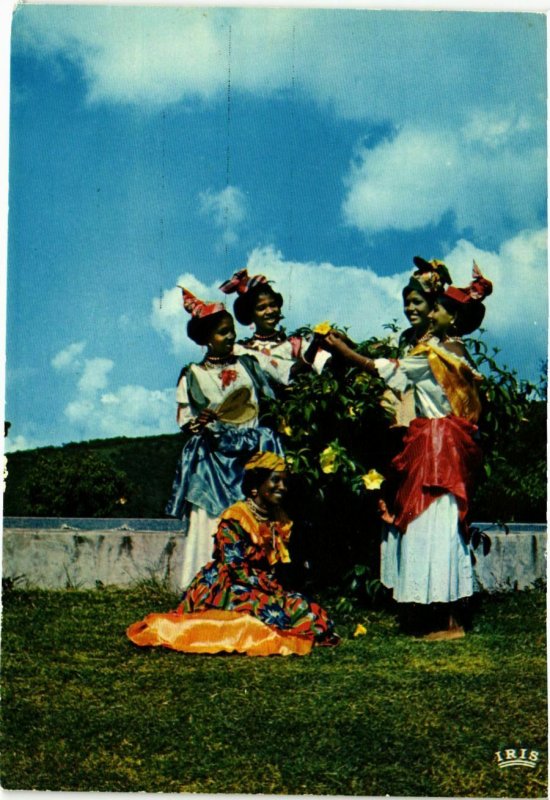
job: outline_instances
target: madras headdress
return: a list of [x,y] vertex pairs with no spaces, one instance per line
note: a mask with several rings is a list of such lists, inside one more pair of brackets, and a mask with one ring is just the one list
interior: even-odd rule
[[478,303],[491,294],[493,289],[492,283],[482,275],[480,268],[473,260],[472,281],[467,287],[461,288],[451,285],[444,291],[444,295],[462,304],[474,303]]
[[414,256],[413,261],[417,268],[411,277],[407,288],[415,288],[425,294],[435,295],[441,293],[446,285],[453,283],[450,274],[444,262],[435,259],[428,261],[419,256]]
[[270,283],[264,275],[249,276],[246,267],[234,273],[234,275],[220,286],[220,290],[226,294],[236,292],[240,295],[246,294],[251,289],[259,285]]
[[286,468],[286,464],[284,458],[271,451],[259,451],[253,455],[244,467],[245,470],[262,469],[278,472],[283,472]]
[[184,309],[194,318],[203,318],[216,313],[226,310],[224,304],[215,302],[208,303],[199,299],[188,290],[181,286],[178,287],[182,290]]

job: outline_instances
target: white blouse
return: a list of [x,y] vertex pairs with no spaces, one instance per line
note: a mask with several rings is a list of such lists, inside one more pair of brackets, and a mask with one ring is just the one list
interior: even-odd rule
[[[310,337],[291,337],[299,340],[299,346],[295,355],[293,345],[289,338],[282,341],[253,338],[245,344],[236,345],[235,353],[239,347],[242,352],[249,352],[261,354],[268,358],[270,362],[279,373],[281,378],[280,383],[288,384],[290,367],[299,359],[303,357],[312,340]],[[316,373],[320,374],[326,363],[332,355],[319,347],[313,360],[312,367]]]
[[402,395],[409,387],[413,389],[415,404],[415,412],[418,417],[433,418],[440,418],[452,413],[450,404],[443,390],[437,382],[431,370],[426,353],[413,356],[406,356],[396,361],[383,358],[375,359],[374,364],[380,376],[388,385],[392,389]]
[[[235,424],[239,427],[258,427],[258,417],[259,399],[250,375],[244,366],[238,361],[224,365],[214,363],[206,365],[194,363],[190,364],[187,370],[192,372],[203,394],[208,401],[208,408],[215,408],[230,394],[236,390],[244,387],[249,389],[251,393],[251,398],[257,409],[256,416],[249,421]],[[251,353],[246,349],[236,345],[233,351],[235,355],[249,354],[254,356],[263,370],[274,380],[278,383],[288,384],[288,373],[291,365],[284,366],[279,364],[273,365],[270,360],[260,353]],[[177,411],[177,424],[181,427],[191,421],[194,416],[189,400],[186,375],[182,375],[176,389]]]

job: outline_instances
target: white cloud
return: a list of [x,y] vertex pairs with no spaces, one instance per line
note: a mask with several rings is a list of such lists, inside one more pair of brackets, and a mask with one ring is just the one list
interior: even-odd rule
[[[539,363],[546,355],[547,305],[547,242],[545,229],[524,231],[502,244],[498,252],[485,251],[463,238],[445,252],[431,254],[446,262],[456,285],[469,285],[471,278],[472,262],[474,258],[494,285],[494,292],[486,301],[486,317],[483,324],[487,331],[487,341],[501,348],[503,362],[517,369],[522,377],[537,376]],[[359,341],[369,337],[386,335],[383,325],[397,319],[402,328],[407,325],[402,310],[402,290],[414,268],[411,260],[410,269],[387,276],[378,276],[372,269],[312,262],[304,263],[285,260],[284,256],[271,245],[253,250],[246,265],[250,274],[265,274],[284,297],[284,324],[289,332],[300,326],[327,320],[348,328],[351,337]],[[188,340],[185,329],[189,317],[182,307],[180,289],[164,292],[162,301],[155,297],[151,318],[152,327],[171,340],[173,350],[182,358],[182,362],[200,360],[202,354],[199,348]],[[217,288],[221,280],[207,287],[189,274],[180,277],[179,281],[203,299],[226,300]],[[246,335],[249,331],[237,325],[240,335]],[[233,310],[231,301],[227,310]]]
[[82,353],[86,345],[86,342],[75,342],[57,353],[51,360],[51,365],[57,370],[65,370],[78,369],[82,366],[82,362],[79,357]]
[[[225,102],[225,97],[246,94],[289,101],[298,114],[312,102],[332,116],[365,121],[365,130],[374,124],[394,133],[394,139],[363,150],[349,176],[344,212],[347,222],[365,231],[399,230],[409,231],[435,224],[448,212],[455,214],[460,231],[488,229],[498,238],[511,221],[517,230],[539,224],[546,195],[546,72],[545,21],[543,15],[274,8],[223,8],[22,5],[18,6],[13,25],[13,51],[41,55],[62,74],[68,61],[82,73],[89,102],[133,104],[143,113],[173,104],[192,109],[199,103]],[[242,196],[230,196],[230,186],[224,196],[206,193],[202,200],[221,232],[221,248],[236,244],[243,211]]]
[[507,106],[512,96],[519,105],[537,101],[545,122],[545,22],[542,15],[474,14],[278,8],[195,8],[32,6],[17,10],[14,28],[16,44],[49,57],[59,53],[83,70],[90,100],[133,103],[143,108],[199,98],[208,101],[227,92],[230,43],[231,47],[231,91],[255,92],[263,97],[292,91],[333,109],[340,116],[385,122],[391,119],[437,121],[461,118],[464,105],[482,108]]
[[203,300],[218,300],[227,304],[227,298],[218,290],[223,278],[210,285],[206,285],[190,273],[183,273],[176,281],[176,287],[164,291],[161,297],[153,298],[150,320],[153,328],[171,341],[173,352],[190,360],[202,358],[201,352],[197,345],[191,342],[187,336],[186,329],[190,317],[183,307],[181,285]]
[[83,371],[78,383],[79,391],[85,394],[92,394],[106,387],[108,380],[108,375],[114,365],[113,360],[102,358],[85,359]]
[[[4,451],[7,453],[23,450],[34,449],[46,446],[51,443],[36,438],[20,434],[13,437],[8,436],[4,441]],[[9,479],[9,459],[8,461],[8,481]]]
[[215,226],[221,233],[221,245],[234,245],[238,240],[238,227],[244,220],[246,216],[246,196],[238,187],[229,185],[224,189],[217,193],[209,189],[199,194],[200,210],[203,215],[211,218]]
[[286,261],[280,252],[271,247],[256,248],[249,256],[247,267],[250,274],[262,273],[275,282],[274,286],[284,297],[284,323],[288,331],[305,324],[316,324],[325,320],[348,327],[350,335],[358,340],[383,333],[382,326],[396,317],[401,317],[401,291],[408,277],[408,271],[388,276],[379,276],[372,269],[353,266],[336,266],[327,262],[313,262],[305,263]]
[[545,229],[526,230],[502,244],[498,252],[483,251],[468,241],[460,240],[450,252],[443,257],[449,267],[454,281],[458,285],[467,285],[471,278],[472,260],[476,260],[483,272],[493,283],[493,293],[485,300],[486,314],[483,325],[487,332],[487,341],[500,348],[499,363],[504,363],[516,369],[521,377],[535,378],[539,373],[539,368],[547,353],[548,297],[547,270],[548,264],[547,233]]
[[517,230],[535,224],[540,213],[540,200],[545,194],[545,154],[543,149],[512,150],[507,146],[504,127],[501,138],[503,144],[497,145],[497,134],[492,134],[490,147],[476,140],[468,139],[461,132],[452,129],[424,130],[405,126],[393,139],[387,139],[372,147],[361,147],[346,179],[347,195],[342,206],[345,222],[367,233],[388,230],[410,231],[437,224],[447,212],[453,212],[459,230],[473,229],[479,238],[489,230],[496,236],[503,234],[503,225],[512,223]]
[[78,397],[66,405],[65,414],[70,423],[81,433],[81,438],[105,438],[117,436],[137,437],[177,432],[175,417],[175,393],[173,388],[167,389],[152,390],[136,385],[126,385],[104,394],[97,394],[90,398]]
[[[65,405],[64,415],[70,426],[66,434],[68,440],[76,441],[86,439],[119,436],[143,436],[177,432],[175,417],[175,388],[151,389],[137,385],[127,385],[111,388],[108,383],[115,364],[113,360],[101,357],[81,358],[85,343],[76,343],[69,346],[55,356],[52,363],[57,370],[71,367],[76,374],[76,380],[73,398]],[[34,448],[42,445],[32,437],[20,435],[7,441],[9,450]]]

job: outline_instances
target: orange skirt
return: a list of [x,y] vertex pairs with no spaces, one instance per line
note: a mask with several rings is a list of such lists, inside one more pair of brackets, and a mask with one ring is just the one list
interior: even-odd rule
[[242,653],[252,656],[285,655],[306,655],[312,650],[313,638],[298,636],[271,628],[253,616],[233,611],[211,609],[205,611],[189,613],[175,612],[150,614],[143,620],[130,625],[126,632],[129,639],[138,646],[161,646],[186,653]]

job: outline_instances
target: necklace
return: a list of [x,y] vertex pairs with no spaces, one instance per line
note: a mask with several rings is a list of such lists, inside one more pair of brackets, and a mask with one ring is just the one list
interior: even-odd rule
[[258,506],[251,497],[247,497],[245,501],[251,511],[253,515],[258,521],[263,522],[269,522],[269,515],[261,509]]
[[253,337],[254,338],[263,341],[278,340],[283,341],[286,337],[283,331],[275,331],[271,334],[260,334],[256,332]]
[[223,366],[236,363],[236,356],[232,354],[228,356],[219,356],[219,357],[207,354],[203,360],[203,365],[207,367],[210,366]]

